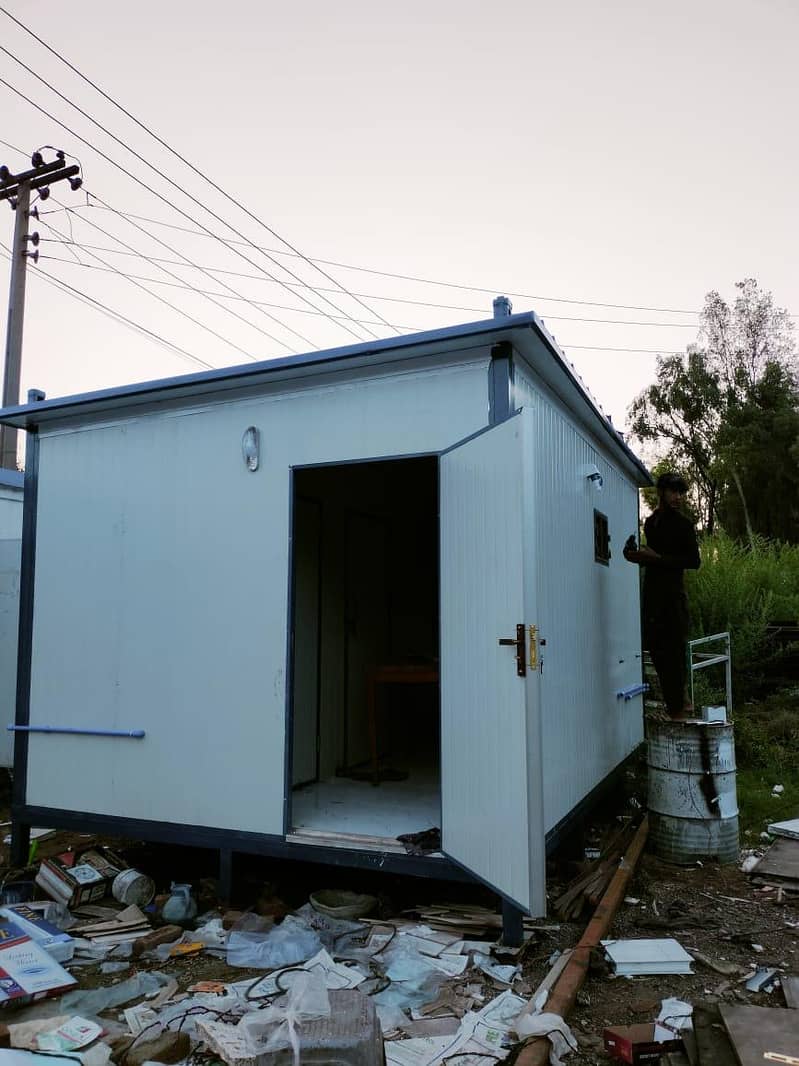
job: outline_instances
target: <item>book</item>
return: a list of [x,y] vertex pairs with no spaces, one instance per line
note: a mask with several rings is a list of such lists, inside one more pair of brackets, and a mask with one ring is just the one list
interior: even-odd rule
[[675,939],[646,939],[614,940],[601,941],[607,956],[613,965],[616,975],[629,976],[643,974],[692,974],[692,958]]
[[74,942],[72,937],[46,920],[41,909],[22,903],[20,904],[11,904],[0,907],[0,917],[8,918],[12,923],[42,947],[58,962],[70,961],[74,954]]
[[21,929],[4,916],[0,916],[0,1008],[12,1005],[22,1006],[32,1001],[51,996],[57,996],[75,987],[78,982],[38,944]]

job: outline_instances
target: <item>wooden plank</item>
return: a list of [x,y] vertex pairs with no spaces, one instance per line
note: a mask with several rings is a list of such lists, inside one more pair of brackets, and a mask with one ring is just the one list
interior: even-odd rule
[[719,1010],[740,1066],[763,1066],[765,1053],[771,1053],[791,1056],[799,1050],[799,1029],[796,1016],[792,1010],[736,1004],[720,1004]]
[[785,880],[796,881],[799,885],[799,840],[792,839],[785,837],[780,837],[772,845],[752,872],[756,876],[768,879],[772,877]]
[[782,975],[780,980],[787,1008],[799,1009],[799,976],[793,975]]

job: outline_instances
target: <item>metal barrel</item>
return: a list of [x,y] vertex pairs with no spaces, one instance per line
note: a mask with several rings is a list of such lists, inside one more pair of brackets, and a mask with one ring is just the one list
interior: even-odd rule
[[729,723],[663,722],[649,720],[647,738],[649,830],[649,846],[659,857],[677,864],[688,864],[700,859],[715,859],[722,863],[736,862],[739,854],[739,838],[733,727]]

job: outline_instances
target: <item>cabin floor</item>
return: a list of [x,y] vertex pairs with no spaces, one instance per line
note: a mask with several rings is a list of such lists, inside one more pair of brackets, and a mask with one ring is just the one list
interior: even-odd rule
[[384,780],[374,786],[371,781],[334,777],[295,789],[292,804],[294,832],[306,830],[392,839],[405,834],[422,832],[441,825],[439,768],[437,764],[411,766],[405,779],[400,781]]

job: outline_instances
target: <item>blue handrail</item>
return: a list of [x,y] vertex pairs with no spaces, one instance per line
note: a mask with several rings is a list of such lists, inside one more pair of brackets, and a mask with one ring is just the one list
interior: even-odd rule
[[80,735],[112,737],[134,738],[138,739],[145,737],[145,731],[141,729],[127,730],[108,730],[53,726],[25,726],[12,724],[7,726],[8,731],[35,733],[54,733]]
[[616,698],[628,701],[641,694],[649,690],[650,686],[646,683],[640,683],[629,688],[617,691]]

